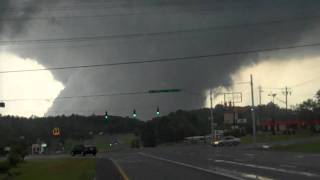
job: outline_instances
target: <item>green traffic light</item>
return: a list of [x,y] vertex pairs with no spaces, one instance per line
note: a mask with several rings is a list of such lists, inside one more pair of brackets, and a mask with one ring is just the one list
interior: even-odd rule
[[136,118],[137,116],[135,108],[133,111],[133,118]]
[[108,112],[106,110],[105,115],[105,119],[108,120]]

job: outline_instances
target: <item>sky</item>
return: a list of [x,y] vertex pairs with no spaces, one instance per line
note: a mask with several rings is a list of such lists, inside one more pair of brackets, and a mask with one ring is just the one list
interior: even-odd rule
[[[259,103],[258,86],[263,87],[262,103],[267,103],[271,101],[270,93],[278,93],[274,102],[284,107],[282,89],[287,85],[292,93],[289,97],[290,107],[314,95],[319,88],[320,56],[318,46],[312,46],[254,53],[234,53],[238,52],[315,44],[320,42],[319,13],[320,2],[315,0],[272,0],[268,1],[234,0],[219,1],[215,0],[123,0],[119,1],[101,0],[86,1],[80,0],[57,1],[43,0],[5,0],[0,2],[1,7],[0,14],[0,71],[17,70],[126,62],[157,59],[206,56],[201,58],[191,58],[187,61],[125,65],[104,67],[13,73],[0,73],[1,85],[0,99],[5,100],[21,99],[17,101],[6,101],[8,107],[0,110],[2,114],[26,116],[34,115],[41,116],[76,113],[85,115],[103,114],[107,109],[110,115],[130,116],[135,108],[139,118],[146,120],[152,118],[158,105],[162,114],[182,109],[194,109],[208,107],[208,90],[213,89],[218,93],[242,92],[242,102],[237,105],[247,105],[251,102],[249,85],[241,82],[248,82],[251,73],[254,79],[255,102]],[[149,94],[60,99],[63,97],[148,91],[154,89],[171,89],[180,87],[185,92],[166,94]],[[215,104],[223,101],[222,95],[215,95]],[[226,55],[218,56],[207,56],[221,53]]]

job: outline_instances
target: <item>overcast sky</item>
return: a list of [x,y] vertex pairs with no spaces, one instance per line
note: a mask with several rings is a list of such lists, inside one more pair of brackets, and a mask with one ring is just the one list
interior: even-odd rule
[[[242,0],[121,0],[116,1],[102,0],[83,1],[79,0],[66,1],[34,0],[16,1],[1,0],[0,21],[0,37],[2,41],[1,46],[0,67],[1,71],[54,67],[137,61],[164,58],[174,58],[270,48],[286,47],[316,43],[320,42],[319,15],[320,2],[316,0],[266,0],[262,1]],[[7,108],[1,110],[3,114],[9,114],[29,116],[33,114],[38,115],[49,115],[77,113],[82,114],[103,114],[105,110],[114,115],[130,116],[134,107],[142,120],[153,117],[158,105],[162,114],[181,109],[194,109],[208,106],[208,89],[222,87],[219,92],[243,92],[243,102],[239,106],[250,103],[249,84],[237,84],[249,80],[251,73],[254,77],[255,100],[258,104],[258,86],[263,86],[262,103],[267,103],[271,101],[270,93],[277,93],[275,102],[282,107],[284,98],[281,88],[288,86],[293,93],[289,97],[289,106],[294,105],[308,98],[312,98],[319,86],[320,60],[318,46],[285,50],[202,58],[195,58],[189,61],[127,65],[107,67],[1,74],[0,98],[5,100],[20,99],[25,100],[7,101]],[[54,99],[58,97],[143,91],[166,88],[182,88],[192,92],[199,93],[203,96],[187,93],[130,95],[124,96],[64,99]],[[133,36],[87,39],[93,37],[130,34]],[[215,103],[221,103],[221,96],[216,96]],[[193,29],[203,29],[201,30],[187,31]]]

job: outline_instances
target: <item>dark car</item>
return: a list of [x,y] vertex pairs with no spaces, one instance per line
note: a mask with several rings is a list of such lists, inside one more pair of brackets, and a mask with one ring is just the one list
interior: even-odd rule
[[71,151],[71,155],[74,156],[78,154],[82,155],[83,156],[87,155],[88,154],[92,154],[94,157],[97,153],[97,148],[94,146],[87,146],[81,145],[77,145],[73,147]]

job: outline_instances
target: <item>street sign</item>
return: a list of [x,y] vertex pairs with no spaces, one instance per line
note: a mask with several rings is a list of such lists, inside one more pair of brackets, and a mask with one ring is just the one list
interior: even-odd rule
[[4,102],[0,102],[0,108],[5,108],[5,103]]
[[247,123],[247,119],[245,118],[239,119],[241,118],[237,119],[237,124],[243,124]]
[[234,113],[232,112],[225,112],[224,115],[224,124],[234,124]]
[[53,128],[52,133],[53,136],[60,136],[61,135],[60,130],[60,128]]
[[46,143],[42,143],[41,146],[42,147],[44,148],[48,146],[47,145]]
[[237,129],[240,128],[236,125],[234,125],[230,128],[233,129]]
[[170,93],[181,92],[181,89],[163,89],[159,90],[149,90],[148,93]]
[[241,103],[242,101],[242,92],[233,92],[231,93],[224,93],[224,102],[227,103],[229,102],[234,103]]

